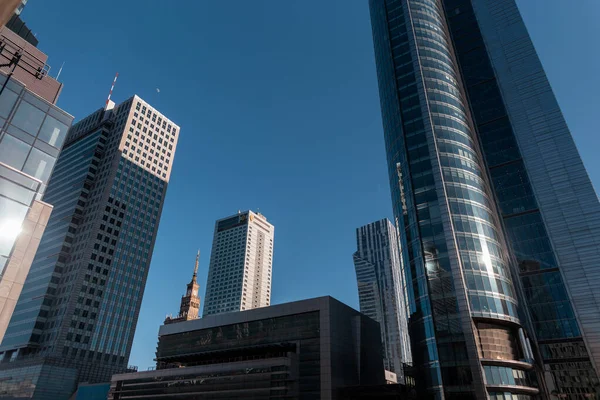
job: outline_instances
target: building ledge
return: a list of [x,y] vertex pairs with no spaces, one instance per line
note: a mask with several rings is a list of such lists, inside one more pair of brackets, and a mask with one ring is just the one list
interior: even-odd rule
[[507,392],[524,394],[528,394],[535,395],[539,393],[539,389],[537,388],[524,386],[510,385],[486,385],[488,392]]
[[531,363],[525,361],[513,360],[489,359],[481,359],[481,363],[484,365],[497,366],[503,366],[514,367],[520,369],[527,370],[531,370],[535,366]]

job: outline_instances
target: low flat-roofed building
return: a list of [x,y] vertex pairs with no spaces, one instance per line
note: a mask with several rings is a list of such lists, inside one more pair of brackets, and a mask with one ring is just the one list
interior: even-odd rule
[[361,385],[380,385],[385,383],[379,324],[355,310],[330,297],[311,299],[249,310],[215,315],[193,320],[161,326],[156,356],[157,370],[113,376],[109,396],[111,400],[141,398],[166,399],[176,395],[178,399],[194,399],[210,395],[210,398],[260,399],[340,399],[338,392],[341,387]]

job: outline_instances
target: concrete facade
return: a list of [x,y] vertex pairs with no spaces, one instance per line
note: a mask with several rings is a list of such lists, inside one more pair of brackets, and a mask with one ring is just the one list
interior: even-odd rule
[[0,284],[0,342],[5,333],[22,290],[25,281],[30,269],[52,211],[52,206],[44,202],[35,200],[26,217],[16,241],[10,258],[4,270]]
[[274,228],[262,214],[246,211],[216,221],[210,261],[204,306],[203,316],[226,312],[246,310],[270,305],[271,295],[272,266],[273,254]]
[[4,1],[0,7],[0,28],[3,27],[10,18],[14,13],[17,8],[22,4],[22,0],[8,0]]
[[[17,67],[14,70],[12,78],[22,83],[28,89],[48,102],[55,105],[63,87],[62,83],[47,74],[49,72],[49,68],[47,64],[48,56],[40,50],[6,27],[0,29],[0,43],[6,46],[0,53],[0,64],[7,64],[12,58],[15,52],[21,52],[22,56]],[[1,67],[0,72],[9,73],[12,67]]]

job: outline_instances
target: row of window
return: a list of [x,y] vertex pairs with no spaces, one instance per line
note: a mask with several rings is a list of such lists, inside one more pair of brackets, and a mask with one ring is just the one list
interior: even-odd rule
[[[139,111],[143,115],[144,115],[148,118],[152,118],[152,122],[157,122],[157,124],[162,126],[162,128],[168,130],[166,131],[174,135],[178,134],[176,128],[171,126],[171,124],[164,121],[162,119],[157,113],[153,113],[150,109],[147,109],[145,105],[141,105],[138,101],[136,104],[136,111]],[[157,120],[158,117],[158,122]]]
[[517,305],[510,301],[496,297],[471,294],[469,295],[471,307],[471,311],[475,313],[482,313],[489,314],[489,313],[505,315],[518,319]]
[[526,372],[521,370],[498,366],[484,366],[484,370],[486,379],[488,385],[496,385],[529,386],[529,381]]
[[531,396],[523,394],[517,394],[509,392],[490,392],[489,395],[489,399],[492,400],[531,400],[532,398]]
[[[169,141],[174,144],[174,136],[170,136],[167,132],[166,136],[164,130],[166,125],[163,125],[163,130],[159,129],[160,127],[160,121],[155,127],[154,123],[149,123],[149,120],[144,120],[144,117],[139,115],[137,112],[134,112],[134,118],[138,118],[139,118],[140,122],[150,127],[150,131],[154,130],[154,131],[158,133],[162,136],[165,136],[165,143]],[[134,119],[132,121],[132,125],[136,126],[136,120]],[[148,129],[144,127],[142,132],[147,133]],[[162,137],[160,141],[161,145],[163,142]],[[157,139],[156,135],[154,135],[154,139]],[[155,117],[152,122],[156,121]],[[161,119],[159,117],[159,122]],[[176,133],[176,130],[173,131]]]
[[114,185],[111,192],[116,207],[120,203],[127,203],[127,212],[123,221],[122,238],[117,243],[111,276],[111,280],[107,282],[106,295],[99,325],[106,328],[96,337],[92,339],[91,347],[104,351],[124,353],[133,329],[130,322],[139,306],[141,284],[147,272],[148,265],[149,251],[155,232],[155,226],[165,184],[160,179],[143,169],[122,159],[117,173],[119,185]]
[[[174,138],[177,133],[177,129],[157,114],[138,102],[133,116],[140,119],[132,119],[127,138],[131,142],[126,142],[124,145],[132,151],[124,151],[123,154],[162,177],[166,178],[170,163],[170,159],[164,156],[171,157],[171,153],[175,139]],[[157,147],[155,159],[151,159],[155,151],[149,147]],[[164,140],[156,134],[152,135],[153,130],[162,136],[166,136]],[[150,151],[149,155],[141,150]],[[136,143],[140,147],[136,149]],[[131,137],[133,133],[136,137]],[[147,138],[144,134],[148,134]],[[165,135],[165,128],[167,132]],[[144,116],[147,118],[145,121]]]

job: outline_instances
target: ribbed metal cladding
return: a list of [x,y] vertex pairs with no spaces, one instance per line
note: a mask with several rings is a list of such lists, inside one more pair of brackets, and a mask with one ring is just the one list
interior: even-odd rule
[[[487,399],[486,382],[483,367],[476,324],[484,320],[487,328],[496,324],[510,327],[505,354],[515,355],[522,351],[517,334],[520,327],[515,291],[512,282],[507,249],[480,151],[452,50],[443,9],[437,0],[371,0],[371,13],[392,197],[402,243],[409,302],[411,339],[421,398]],[[525,362],[520,368],[530,368]]]

